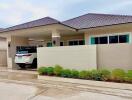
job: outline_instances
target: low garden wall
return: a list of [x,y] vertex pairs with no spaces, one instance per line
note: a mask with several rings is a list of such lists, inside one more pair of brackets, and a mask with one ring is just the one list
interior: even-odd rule
[[57,64],[63,66],[64,68],[81,70],[92,69],[108,69],[110,70],[118,68],[126,70],[132,70],[132,44],[120,43],[122,44],[110,44],[94,45],[75,46],[54,47],[44,47],[38,48],[38,67],[47,66],[53,66]]
[[38,67],[47,66],[53,66],[57,64],[63,66],[65,68],[81,70],[88,69],[95,69],[97,68],[96,53],[96,46],[84,45],[86,46],[72,46],[56,47],[42,47],[37,49],[38,63]]
[[109,44],[97,45],[97,64],[100,70],[101,69],[110,69],[110,70],[118,68],[126,70],[132,70],[132,44],[126,43],[121,43],[119,44]]

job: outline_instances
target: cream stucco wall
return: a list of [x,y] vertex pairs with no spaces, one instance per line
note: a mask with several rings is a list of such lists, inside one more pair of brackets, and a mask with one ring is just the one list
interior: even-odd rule
[[[64,44],[64,46],[68,46],[68,41],[73,40],[83,40],[84,38],[84,34],[78,34],[76,35],[62,35],[60,38],[60,42],[63,42]],[[47,43],[52,41],[52,37],[40,38],[42,37],[39,38],[34,38],[34,40],[30,40],[29,43],[29,45],[37,45],[35,46],[39,45],[43,45],[45,48]]]
[[[11,69],[17,69],[18,67],[14,62],[16,51],[16,46],[24,46],[28,45],[28,38],[21,37],[11,36],[9,37],[7,37],[7,55],[8,61],[7,59],[8,63],[8,68]],[[10,48],[8,45],[10,42]]]
[[61,65],[66,68],[82,70],[85,69],[97,69],[95,68],[102,69],[113,69],[120,68],[126,70],[132,70],[132,44],[126,44],[122,43],[124,44],[110,44],[100,45],[94,46],[96,45],[74,46],[54,47],[50,48],[46,47],[38,48],[38,53],[37,51],[38,57],[38,67],[47,66],[53,66],[57,64]]
[[124,34],[129,33],[131,38],[130,38],[132,42],[132,24],[119,24],[121,25],[116,25],[103,27],[95,28],[91,29],[93,28],[85,30],[81,31],[85,33],[84,37],[85,35],[85,42],[86,44],[90,44],[90,36],[100,36],[105,35],[120,34]]
[[6,42],[6,38],[0,38],[0,50],[7,50]]
[[0,36],[0,67],[7,67],[7,51],[6,38],[1,38]]
[[109,45],[106,44],[102,45],[97,45],[97,62],[98,68],[101,68],[99,69],[103,68],[112,69],[119,68],[127,70],[131,70],[130,69],[132,70],[132,44],[111,44]]
[[0,50],[0,67],[7,67],[7,51],[5,50]]
[[38,63],[38,67],[45,66],[53,66],[57,64],[58,64],[64,67],[65,68],[76,69],[80,70],[87,69],[95,69],[97,68],[96,61],[96,46],[65,46],[63,47],[50,47],[52,48],[45,47],[39,48],[37,49]]
[[85,31],[85,42],[87,45],[90,44],[90,37],[93,36],[106,36],[116,34],[130,34],[130,43],[122,44],[111,44],[97,45],[97,64],[98,68],[107,68],[109,69],[120,68],[128,70],[128,69],[132,69],[132,43],[131,45],[132,41],[132,24],[122,24],[120,25],[116,25],[104,27],[95,28],[91,29],[83,30],[84,33]]

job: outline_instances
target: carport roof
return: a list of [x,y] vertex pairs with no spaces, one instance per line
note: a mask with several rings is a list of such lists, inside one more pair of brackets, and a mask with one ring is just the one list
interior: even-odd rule
[[60,23],[58,20],[48,17],[44,17],[44,18],[36,20],[22,24],[21,24],[7,28],[1,31],[3,32],[7,31],[11,31],[21,29],[25,29],[34,27],[48,25]]

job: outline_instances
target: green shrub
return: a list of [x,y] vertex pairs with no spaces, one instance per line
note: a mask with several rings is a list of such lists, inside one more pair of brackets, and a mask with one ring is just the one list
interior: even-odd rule
[[127,71],[126,76],[132,78],[132,70],[128,70],[128,73]]
[[60,76],[63,69],[60,65],[55,65],[54,69],[54,73],[56,76]]
[[109,79],[110,79],[111,73],[109,70],[103,69],[101,71],[100,69],[101,76],[102,74],[102,79],[100,79],[105,81]]
[[132,70],[128,70],[127,74],[126,72],[125,81],[128,82],[132,82]]
[[87,79],[92,79],[91,71],[87,71]]
[[71,77],[74,78],[78,78],[79,76],[79,71],[73,69],[72,71],[71,69]]
[[100,81],[102,80],[102,75],[100,70],[92,70],[91,73],[91,77],[93,80]]
[[124,81],[125,74],[126,74],[124,70],[120,69],[116,69],[112,70],[112,75],[111,73],[112,77],[111,75],[113,81],[117,81],[120,82]]
[[40,76],[41,75],[46,75],[47,73],[47,67],[39,67],[41,68],[37,68],[39,69],[37,70]]
[[87,79],[87,71],[85,70],[81,71],[79,73],[79,78],[83,79]]
[[70,78],[71,76],[71,70],[69,69],[64,69],[63,71],[62,69],[61,75],[62,77],[66,77]]
[[54,68],[52,67],[48,67],[47,70],[47,75],[53,75],[54,73]]

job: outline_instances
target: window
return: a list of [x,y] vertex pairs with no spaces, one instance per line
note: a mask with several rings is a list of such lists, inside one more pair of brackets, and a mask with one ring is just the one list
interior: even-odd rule
[[84,45],[86,43],[84,42],[86,41],[82,40],[77,41],[79,42],[79,45]]
[[69,45],[71,46],[74,45],[73,41],[69,41]]
[[91,39],[91,44],[95,44],[95,39],[96,38],[92,37],[91,37],[90,41]]
[[48,42],[47,45],[47,47],[52,47],[52,42]]
[[[47,47],[52,47],[52,42],[48,42],[47,45]],[[60,42],[60,46],[64,46],[64,42]]]
[[95,37],[95,44],[99,44],[99,38],[97,37]]
[[118,36],[109,36],[109,43],[118,43]]
[[104,37],[99,37],[99,43],[102,44],[108,44],[108,37],[106,36]]
[[[129,43],[129,34],[125,34],[127,35],[117,35],[107,36],[95,37],[91,37],[91,41],[90,39],[91,43],[92,44],[106,44],[110,43],[108,44],[117,43]],[[109,41],[108,39],[109,37]]]
[[73,41],[69,41],[68,45],[69,43],[69,46],[78,45],[84,45],[85,44],[84,40],[71,40]]
[[129,35],[119,35],[119,43],[128,43],[129,41]]
[[60,46],[64,46],[64,42],[60,42]]
[[107,44],[108,42],[108,37],[106,36],[102,37],[92,37],[91,40],[91,44]]

